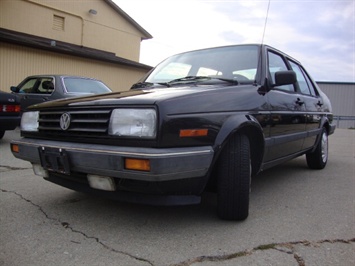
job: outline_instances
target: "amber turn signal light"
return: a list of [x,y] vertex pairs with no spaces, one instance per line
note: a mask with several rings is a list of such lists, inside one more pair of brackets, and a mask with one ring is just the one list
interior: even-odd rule
[[12,152],[17,153],[19,153],[19,146],[16,144],[11,144],[11,148]]
[[126,158],[125,158],[124,163],[124,165],[125,169],[130,170],[146,171],[150,171],[150,161],[147,159]]
[[179,136],[182,137],[196,137],[207,136],[208,132],[208,129],[182,129],[184,130],[180,130],[180,132]]

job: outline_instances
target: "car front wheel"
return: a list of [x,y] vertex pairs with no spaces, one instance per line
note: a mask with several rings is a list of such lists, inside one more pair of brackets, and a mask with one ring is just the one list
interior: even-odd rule
[[328,138],[327,129],[323,128],[320,140],[319,141],[316,148],[313,152],[306,154],[306,158],[308,167],[312,169],[322,169],[326,166],[328,159]]
[[218,215],[221,219],[228,220],[244,220],[248,217],[249,209],[249,201],[251,177],[251,170],[250,149],[248,137],[244,135],[237,134],[231,139],[228,142],[224,148],[219,159],[217,189],[217,207]]

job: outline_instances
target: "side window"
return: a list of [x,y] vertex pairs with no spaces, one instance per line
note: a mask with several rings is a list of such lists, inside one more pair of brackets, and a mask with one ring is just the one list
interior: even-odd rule
[[40,94],[50,94],[52,93],[54,89],[54,85],[53,80],[52,78],[34,78],[27,80],[19,89],[19,93],[23,93]]
[[37,78],[32,78],[34,79],[30,79],[25,82],[19,89],[19,93],[35,93],[37,86],[38,82],[37,84]]
[[38,87],[38,93],[43,94],[51,94],[53,92],[54,88],[54,86],[52,78],[42,78]]
[[293,70],[294,71],[295,71],[297,79],[297,82],[299,86],[300,91],[302,94],[311,95],[311,93],[308,84],[302,71],[299,66],[295,63],[291,61],[290,60],[290,64]]
[[[275,84],[275,73],[279,71],[286,71],[288,70],[287,66],[285,62],[281,56],[271,52],[268,52],[268,69],[271,79],[272,83]],[[283,86],[278,86],[274,88],[286,91],[294,92],[294,86],[292,85],[281,85]]]
[[309,77],[305,71],[301,66],[300,68],[303,74],[306,79],[307,82],[312,96],[317,96],[319,95],[316,90],[314,86],[314,85]]

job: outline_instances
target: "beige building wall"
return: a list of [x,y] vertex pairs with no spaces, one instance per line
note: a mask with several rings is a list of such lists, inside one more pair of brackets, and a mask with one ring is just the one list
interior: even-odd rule
[[[0,86],[0,90],[10,92],[10,86],[17,86],[26,76],[38,74],[63,74],[76,75],[96,78],[103,81],[107,85],[114,91],[122,91],[127,90],[148,71],[131,67],[88,59],[61,54],[25,47],[0,42],[0,67],[1,71]],[[10,69],[16,71],[4,71]]]
[[[138,62],[139,58],[141,40],[147,37],[126,19],[110,6],[103,0],[72,0],[68,1],[52,0],[0,0],[0,27],[29,34],[61,41],[115,53],[117,57],[121,57]],[[96,14],[88,13],[91,9],[96,11]]]

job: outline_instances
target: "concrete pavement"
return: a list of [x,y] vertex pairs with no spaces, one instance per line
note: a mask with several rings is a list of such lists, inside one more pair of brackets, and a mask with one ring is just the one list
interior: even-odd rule
[[253,179],[249,219],[243,222],[229,222],[219,220],[216,216],[216,195],[205,193],[201,206],[155,207],[121,203],[76,192],[52,184],[33,174],[30,163],[13,158],[8,147],[11,138],[19,138],[19,130],[7,132],[0,144],[0,265],[139,265],[174,265],[178,266],[237,265],[323,265],[355,266],[355,130],[337,129],[335,134],[330,137],[330,151],[328,164],[324,170],[308,170],[304,156],[266,171]]

